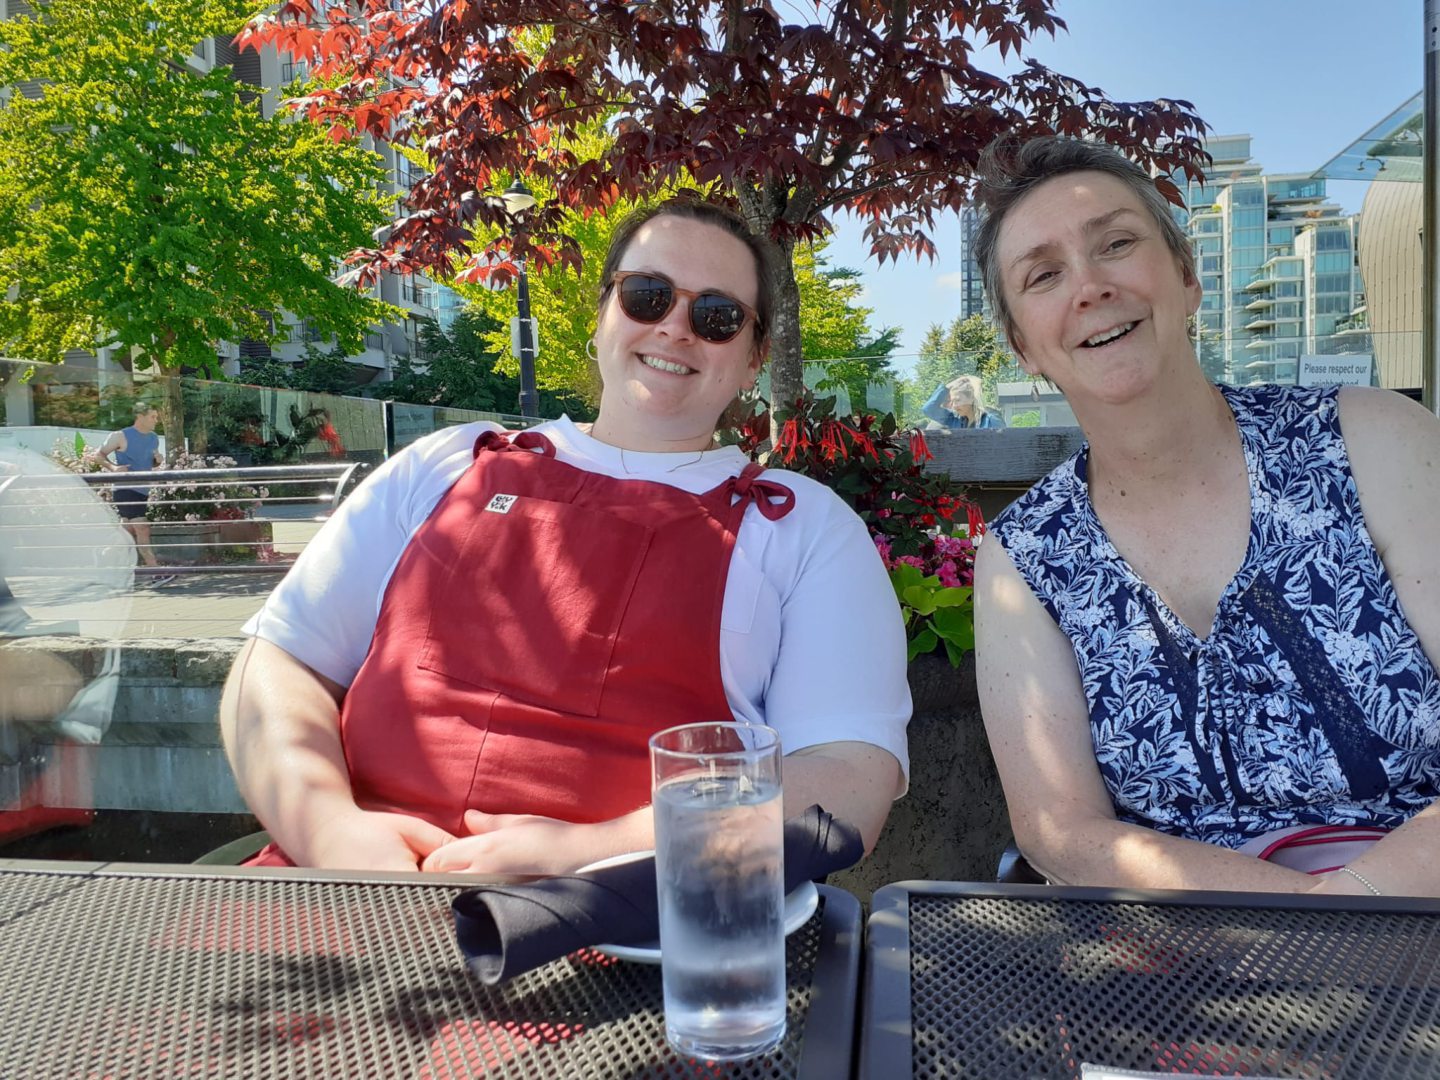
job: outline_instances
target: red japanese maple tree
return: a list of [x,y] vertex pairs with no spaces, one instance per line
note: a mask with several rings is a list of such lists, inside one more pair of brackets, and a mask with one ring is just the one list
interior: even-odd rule
[[[1186,101],[1113,102],[1100,91],[1031,61],[1006,80],[973,65],[972,51],[989,44],[1019,56],[1031,36],[1065,29],[1052,0],[831,0],[817,4],[716,0],[491,0],[286,0],[241,35],[240,44],[270,44],[308,64],[324,85],[294,104],[309,116],[425,151],[434,170],[413,189],[404,215],[369,248],[352,253],[353,281],[366,285],[380,268],[448,273],[478,232],[502,238],[465,255],[462,277],[507,283],[520,256],[547,264],[578,264],[580,248],[560,230],[562,208],[603,211],[621,196],[644,195],[677,178],[724,185],[761,238],[781,286],[771,357],[775,399],[792,400],[802,388],[798,300],[790,256],[796,242],[828,231],[828,215],[843,208],[864,218],[872,252],[880,261],[906,254],[935,256],[931,234],[937,213],[962,206],[978,154],[993,138],[1058,132],[1107,140],[1147,167],[1196,175],[1203,158],[1200,121]],[[555,198],[526,215],[524,234],[507,236],[498,188],[513,176],[543,176]],[[616,136],[602,158],[581,160],[567,147],[564,134],[604,117]]]

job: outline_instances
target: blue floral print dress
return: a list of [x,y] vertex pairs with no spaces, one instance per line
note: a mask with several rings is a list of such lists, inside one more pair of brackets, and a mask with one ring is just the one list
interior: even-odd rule
[[1434,800],[1440,790],[1440,679],[1407,621],[1364,522],[1338,419],[1338,388],[1220,387],[1235,416],[1245,452],[1251,495],[1251,538],[1242,565],[1221,596],[1211,633],[1200,640],[1131,568],[1111,543],[1088,497],[1086,445],[999,516],[990,529],[1072,644],[1090,711],[1091,735],[1099,766],[1120,820],[1233,848],[1267,831],[1303,824],[1363,824],[1394,828]]

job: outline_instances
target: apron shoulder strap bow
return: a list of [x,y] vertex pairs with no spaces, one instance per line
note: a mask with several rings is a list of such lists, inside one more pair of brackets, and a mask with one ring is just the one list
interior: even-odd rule
[[481,452],[538,451],[547,457],[555,457],[555,450],[549,439],[542,434],[530,431],[524,431],[512,437],[506,432],[487,430],[476,439],[473,449],[473,456],[478,458]]
[[772,521],[781,519],[792,510],[795,504],[795,497],[792,490],[777,482],[759,478],[764,468],[753,462],[745,466],[741,474],[728,482],[730,496],[739,500],[753,502],[763,516]]

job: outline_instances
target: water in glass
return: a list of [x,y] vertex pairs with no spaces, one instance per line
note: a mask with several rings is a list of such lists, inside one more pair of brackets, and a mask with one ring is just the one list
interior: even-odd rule
[[741,775],[680,775],[657,786],[654,802],[666,1034],[680,1052],[714,1060],[736,1059],[762,1053],[776,1046],[784,1036],[786,1007],[783,913],[782,801],[780,784]]

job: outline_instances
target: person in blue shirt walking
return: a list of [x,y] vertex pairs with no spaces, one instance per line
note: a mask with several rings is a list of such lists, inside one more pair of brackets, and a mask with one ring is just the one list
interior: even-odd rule
[[[111,434],[99,450],[98,459],[111,471],[148,471],[164,464],[159,449],[159,437],[155,430],[160,418],[158,407],[146,402],[136,402],[134,424]],[[149,489],[144,486],[130,487],[117,487],[114,493],[114,502],[123,526],[133,536],[143,564],[153,568],[159,564],[151,544],[151,531],[146,517]],[[173,579],[173,575],[156,578],[154,584],[164,584]]]
[[1000,414],[983,406],[983,387],[980,379],[973,375],[963,375],[937,387],[931,398],[920,408],[923,414],[947,431],[972,427],[993,429],[1005,427]]

